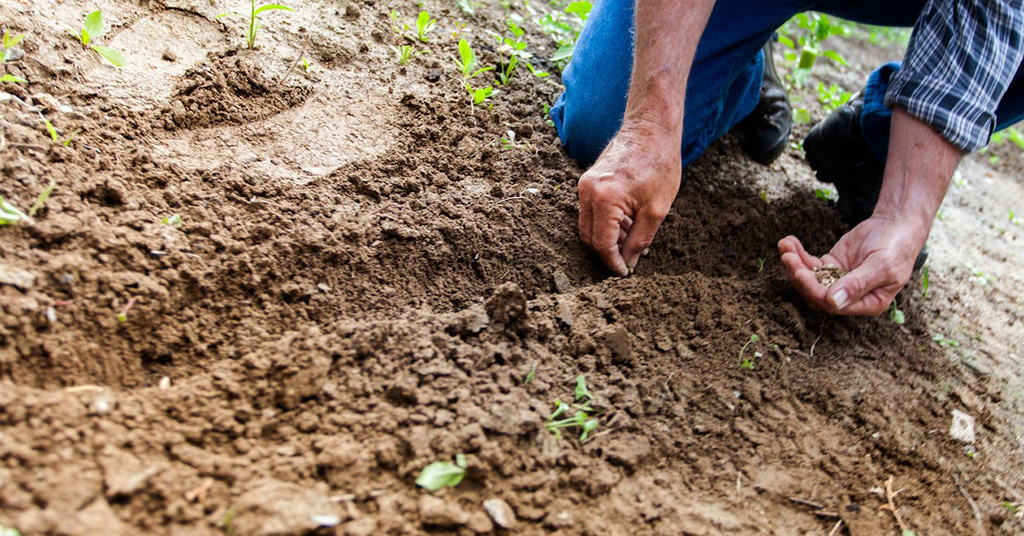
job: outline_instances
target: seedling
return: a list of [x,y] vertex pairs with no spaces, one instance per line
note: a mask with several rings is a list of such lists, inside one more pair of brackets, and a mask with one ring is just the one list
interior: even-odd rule
[[586,442],[590,435],[599,425],[599,421],[591,416],[602,411],[592,406],[593,395],[589,391],[584,376],[581,375],[577,377],[574,391],[575,403],[570,405],[556,398],[555,403],[555,408],[548,418],[545,428],[553,433],[560,440],[562,430],[568,428],[580,428],[580,434],[579,439],[582,443]]
[[395,53],[400,65],[406,65],[411,59],[417,55],[424,53],[423,51],[415,51],[411,45],[390,46]]
[[903,325],[905,322],[905,315],[903,311],[899,309],[895,301],[894,300],[889,309],[888,314],[888,318],[891,323],[898,325]]
[[958,340],[950,338],[948,338],[943,334],[940,333],[933,336],[932,340],[938,343],[941,347],[945,348],[954,347],[958,347],[960,344]]
[[126,64],[126,60],[124,56],[121,52],[106,46],[92,43],[93,41],[100,38],[104,31],[104,26],[102,14],[99,9],[87,15],[80,31],[71,33],[85,46],[87,46],[116,67],[122,67]]
[[47,129],[49,135],[51,139],[54,144],[60,144],[65,147],[69,147],[73,136],[69,136],[61,143],[59,133],[53,124],[48,120],[44,118],[44,123]]
[[921,281],[922,291],[924,299],[929,299],[930,293],[929,294],[930,278],[930,268],[926,266],[922,271]]
[[428,34],[433,31],[437,20],[432,19],[427,11],[424,10],[419,13],[416,24],[417,32],[417,37],[420,41],[425,43],[429,41]]
[[6,63],[11,60],[14,54],[13,49],[25,38],[25,34],[12,35],[7,31],[5,30],[2,37],[2,42],[0,48],[0,63]]
[[509,130],[500,140],[503,149],[514,149],[538,152],[539,150],[535,145],[528,142],[517,142],[515,131]]
[[128,318],[128,313],[134,305],[137,299],[136,297],[131,297],[128,301],[125,306],[116,316],[119,323],[123,324],[127,322]]
[[529,384],[535,377],[536,373],[537,363],[535,362],[531,365],[531,369],[527,373],[524,378],[523,382],[524,386]]
[[[247,33],[247,48],[254,49],[254,46],[258,31],[261,26],[258,22],[258,16],[265,11],[278,10],[293,12],[293,8],[279,4],[269,4],[263,5],[257,8],[256,4],[256,0],[251,0],[251,8]],[[219,15],[217,18],[221,18],[231,16],[239,16],[238,14],[232,13]]]
[[180,214],[173,214],[173,215],[162,218],[162,224],[178,228],[182,227],[182,219]]
[[0,76],[0,83],[27,83],[27,80],[10,74],[6,73],[1,75]]
[[816,198],[822,201],[827,202],[832,202],[838,200],[838,194],[836,191],[829,188],[816,188],[814,191]]
[[[463,80],[467,81],[483,73],[495,69],[491,66],[477,69],[477,57],[472,47],[465,39],[461,39],[458,44],[459,57],[453,59],[462,74]],[[472,90],[469,91],[472,95]]]
[[228,508],[222,519],[216,522],[216,527],[222,530],[225,534],[230,535],[234,533],[234,527],[233,522],[236,512],[234,508]]
[[851,92],[842,90],[836,83],[826,87],[823,82],[818,81],[818,100],[822,105],[824,113],[830,113],[844,104],[848,102],[852,95]]
[[394,41],[397,45],[403,39],[410,28],[408,24],[401,20],[401,15],[393,9],[389,14],[392,24],[391,28],[395,35]]
[[1009,218],[1009,220],[1012,225],[1019,226],[1022,224],[1021,220],[1015,216],[1015,212],[1011,209],[1008,214]]
[[31,208],[28,213],[29,218],[34,217],[44,206],[46,202],[51,195],[56,185],[55,181],[51,181],[49,185],[42,191]]
[[992,282],[995,279],[991,276],[985,274],[981,269],[974,266],[970,264],[967,264],[966,267],[970,272],[972,276],[971,280],[977,284],[981,286],[985,286]]
[[[745,350],[751,343],[759,341],[760,337],[756,334],[751,334],[751,335],[747,342],[744,344],[739,353],[739,357],[740,367],[750,370],[754,370],[755,366],[753,359],[744,357]],[[754,358],[761,357],[760,353],[755,352]]]
[[0,225],[10,225],[24,223],[31,223],[32,221],[30,217],[15,206],[5,200],[0,195]]
[[545,14],[538,22],[543,31],[555,41],[558,48],[550,60],[561,68],[572,57],[575,44],[586,19],[592,9],[592,3],[588,1],[573,1],[561,12],[556,11]]
[[593,399],[593,395],[589,392],[584,375],[578,375],[576,382],[576,386],[574,391],[576,403],[586,398],[589,401]]
[[466,473],[467,462],[464,454],[457,454],[455,458],[455,463],[448,461],[435,461],[426,466],[421,472],[415,484],[430,491],[436,491],[444,487],[455,487],[462,481]]
[[[780,43],[792,49],[784,52],[784,57],[788,60],[797,64],[789,78],[793,85],[797,87],[803,87],[809,75],[819,56],[822,56],[842,65],[847,65],[846,60],[835,51],[823,47],[822,43],[831,36],[843,36],[848,34],[848,28],[842,22],[819,13],[800,13],[787,22],[780,33],[779,38]],[[798,34],[795,39],[789,36]]]
[[467,82],[465,86],[471,97],[473,106],[481,104],[485,100],[493,95],[496,91],[490,86],[479,88],[474,88]]
[[757,260],[758,270],[758,275],[762,274],[764,268],[765,258],[760,258],[760,256]]

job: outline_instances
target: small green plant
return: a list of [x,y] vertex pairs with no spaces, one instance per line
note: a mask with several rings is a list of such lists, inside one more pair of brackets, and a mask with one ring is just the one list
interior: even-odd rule
[[5,73],[0,76],[0,83],[27,83],[27,80],[10,74],[9,73]]
[[26,214],[0,196],[0,225],[10,225],[24,223],[31,223],[31,218]]
[[588,389],[584,375],[578,375],[574,392],[576,402],[586,399],[588,402],[592,400],[593,396]]
[[[293,12],[293,8],[279,4],[267,4],[257,7],[256,0],[251,0],[251,7],[249,19],[249,23],[246,36],[247,40],[247,49],[255,49],[255,42],[260,26],[258,19],[259,15],[267,11],[278,10]],[[220,14],[217,18],[233,16],[241,16],[235,13]]]
[[561,11],[553,11],[544,15],[538,22],[543,32],[550,36],[558,48],[550,60],[560,68],[571,59],[576,41],[583,26],[593,7],[592,3],[588,1],[572,1]]
[[233,523],[236,512],[234,508],[228,508],[223,517],[215,524],[217,528],[221,529],[225,534],[230,535],[234,533],[235,528]]
[[536,374],[537,362],[534,362],[529,370],[525,376],[523,382],[524,386],[529,384],[534,379]]
[[933,336],[932,339],[933,341],[938,343],[940,347],[946,348],[953,347],[958,347],[960,344],[958,340],[950,338],[948,338],[943,334],[940,333]]
[[[750,338],[746,342],[741,349],[739,353],[739,359],[740,367],[749,370],[754,370],[755,366],[754,360],[748,357],[744,358],[744,354],[749,345],[760,340],[760,337],[756,334],[751,334]],[[755,359],[762,356],[759,352],[755,352],[754,357]]]
[[425,10],[419,13],[416,23],[417,37],[420,41],[425,43],[429,41],[428,34],[433,31],[437,20],[432,19],[427,11]]
[[826,87],[823,82],[819,81],[817,86],[818,92],[818,100],[822,105],[824,113],[830,113],[849,101],[852,95],[851,92],[842,90],[837,84],[832,84]]
[[1011,209],[1008,214],[1009,220],[1012,225],[1017,226],[1019,226],[1023,223],[1020,219],[1015,216],[1015,212]]
[[591,416],[602,412],[593,406],[593,396],[589,391],[584,376],[577,376],[574,392],[575,403],[571,405],[558,399],[555,400],[555,408],[548,418],[545,428],[553,433],[557,439],[561,439],[561,430],[569,428],[578,428],[580,432],[579,440],[582,444],[587,441],[591,433],[599,427],[599,421]]
[[905,322],[905,315],[903,311],[898,308],[897,303],[893,301],[889,309],[888,314],[888,318],[891,323],[898,325],[903,325]]
[[479,88],[474,88],[467,82],[465,86],[471,97],[473,106],[481,104],[488,98],[492,96],[496,91],[491,86],[487,86]]
[[764,264],[766,259],[760,256],[757,260],[758,271],[758,275],[762,274],[764,268]]
[[528,142],[518,142],[514,131],[510,130],[500,139],[502,149],[511,149],[524,150],[538,152],[539,150],[535,145]]
[[54,190],[56,185],[56,181],[51,181],[47,187],[41,192],[28,212],[29,219],[33,217],[42,209]]
[[455,458],[455,463],[448,461],[436,461],[429,464],[422,470],[416,481],[416,485],[424,488],[430,491],[436,491],[444,487],[455,487],[462,481],[466,474],[467,462],[464,454],[457,454]]
[[21,536],[21,532],[12,527],[8,527],[0,524],[0,536]]
[[844,22],[819,13],[810,12],[797,14],[780,29],[779,42],[793,50],[783,52],[787,61],[795,62],[796,66],[788,77],[793,86],[800,88],[804,86],[814,65],[819,57],[825,57],[842,65],[847,65],[846,60],[835,51],[825,48],[822,44],[831,36],[846,36],[849,30]]
[[970,272],[972,277],[971,278],[972,281],[981,286],[986,286],[994,281],[993,277],[985,274],[981,269],[976,267],[971,264],[967,264],[966,267]]
[[922,292],[924,299],[929,299],[930,293],[929,294],[930,280],[930,268],[926,266],[922,269],[921,284],[922,288]]
[[1012,514],[1017,512],[1019,509],[1018,505],[1017,505],[1012,502],[1008,501],[1004,501],[1001,506],[1008,512]]
[[838,200],[838,193],[834,189],[830,188],[815,188],[814,193],[816,198],[822,201],[829,202],[833,202]]
[[527,66],[528,70],[537,77],[548,77],[549,73],[537,69],[526,60],[533,56],[526,51],[527,43],[524,38],[525,31],[510,18],[507,23],[511,36],[507,37],[492,32],[500,45],[499,50],[505,49],[508,54],[508,59],[502,62],[497,72],[497,77],[500,85],[507,85],[511,80],[520,61]]
[[424,53],[421,51],[415,51],[412,45],[402,45],[392,46],[390,47],[395,53],[400,65],[405,65],[415,56]]
[[25,34],[12,35],[7,31],[5,30],[2,37],[2,42],[0,42],[0,63],[6,63],[12,60],[14,53],[14,48],[25,38]]
[[493,70],[493,66],[481,68],[477,68],[478,63],[476,53],[466,39],[461,39],[458,44],[459,57],[452,58],[462,74],[463,81],[467,81],[485,72]]
[[71,32],[83,45],[89,47],[103,58],[116,67],[122,67],[126,64],[126,60],[123,54],[119,51],[103,45],[95,44],[94,41],[102,36],[104,31],[104,24],[102,14],[99,9],[88,14],[85,19],[82,28],[77,32]]
[[181,214],[174,214],[169,216],[162,218],[162,224],[164,225],[171,226],[176,228],[180,228],[183,224]]

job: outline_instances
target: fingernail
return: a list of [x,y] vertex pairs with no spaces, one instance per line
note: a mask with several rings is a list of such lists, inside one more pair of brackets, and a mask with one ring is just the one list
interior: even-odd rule
[[650,251],[650,248],[645,248],[641,254],[641,256],[645,256],[649,255]]
[[848,292],[844,288],[834,293],[832,299],[834,304],[837,309],[842,309],[846,304],[849,298]]

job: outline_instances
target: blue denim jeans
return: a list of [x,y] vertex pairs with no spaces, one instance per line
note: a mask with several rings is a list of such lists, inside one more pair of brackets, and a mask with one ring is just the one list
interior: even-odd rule
[[[761,48],[779,26],[798,12],[812,10],[863,23],[891,26],[911,26],[925,4],[923,0],[718,0],[699,43],[687,87],[681,161],[685,167],[698,158],[711,142],[722,136],[753,110],[759,98],[764,68]],[[586,25],[579,37],[572,60],[563,72],[564,90],[549,113],[567,153],[583,166],[591,165],[621,126],[632,65],[634,27],[634,0],[596,0]],[[884,95],[890,75],[900,66],[891,62],[873,72],[866,87],[862,128],[872,150],[884,162],[888,146],[890,110],[884,105]],[[1024,118],[1024,73],[1018,72],[997,110],[998,128],[1004,128]]]

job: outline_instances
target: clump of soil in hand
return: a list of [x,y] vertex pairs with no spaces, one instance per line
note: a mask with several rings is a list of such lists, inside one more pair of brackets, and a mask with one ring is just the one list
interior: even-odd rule
[[841,267],[829,264],[824,265],[814,268],[814,274],[819,283],[820,283],[826,287],[829,287],[849,272]]

